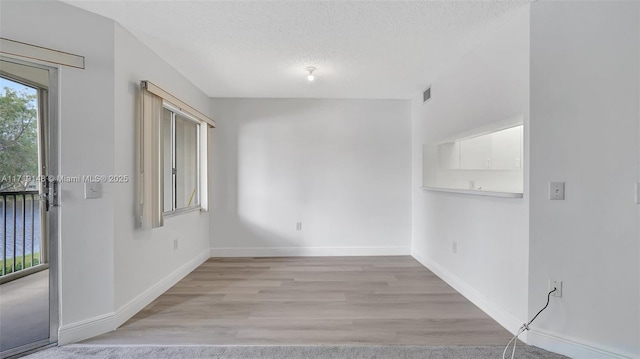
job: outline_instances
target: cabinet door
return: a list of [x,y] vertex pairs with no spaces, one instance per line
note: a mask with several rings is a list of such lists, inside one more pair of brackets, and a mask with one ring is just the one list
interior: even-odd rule
[[487,134],[460,141],[460,169],[491,169],[491,153],[492,149],[491,142],[492,141],[491,134]]
[[516,170],[521,168],[522,164],[522,148],[523,126],[514,127],[495,132],[491,134],[491,168],[499,170]]
[[453,169],[460,169],[460,144],[459,140],[454,142],[449,142],[438,145],[439,167],[444,170]]

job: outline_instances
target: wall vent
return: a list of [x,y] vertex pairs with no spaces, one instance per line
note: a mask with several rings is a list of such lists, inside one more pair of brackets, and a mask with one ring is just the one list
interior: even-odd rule
[[428,87],[423,93],[423,102],[427,102],[431,97],[431,87]]

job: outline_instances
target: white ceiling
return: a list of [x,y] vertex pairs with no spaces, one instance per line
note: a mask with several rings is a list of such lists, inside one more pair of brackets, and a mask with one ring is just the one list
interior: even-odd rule
[[[96,1],[64,0],[70,4],[113,19],[123,26],[211,97],[322,98],[383,98],[388,99],[409,98],[418,94],[446,68],[469,52],[530,1],[241,1]],[[306,66],[317,66],[315,83],[309,83],[306,79]]]

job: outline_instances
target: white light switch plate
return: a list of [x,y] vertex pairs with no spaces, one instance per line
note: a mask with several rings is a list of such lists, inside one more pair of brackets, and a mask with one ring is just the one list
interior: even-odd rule
[[99,182],[85,182],[85,199],[92,199],[101,198],[102,196],[102,184]]
[[564,182],[549,182],[549,199],[552,200],[564,200],[565,184]]

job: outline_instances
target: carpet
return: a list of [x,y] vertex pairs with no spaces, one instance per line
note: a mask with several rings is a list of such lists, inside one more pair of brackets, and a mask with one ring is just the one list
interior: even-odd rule
[[[24,358],[34,359],[117,358],[131,359],[146,358],[161,359],[178,358],[253,359],[378,359],[438,359],[461,358],[502,358],[503,346],[438,346],[434,347],[418,346],[199,346],[106,346],[84,345],[69,345],[39,351]],[[558,359],[567,357],[540,349],[536,347],[523,345],[517,349],[516,358],[521,359]]]

